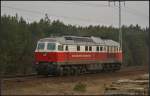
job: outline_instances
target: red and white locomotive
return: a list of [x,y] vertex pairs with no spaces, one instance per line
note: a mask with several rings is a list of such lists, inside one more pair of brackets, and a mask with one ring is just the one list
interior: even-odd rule
[[67,36],[64,36],[60,37],[53,37],[40,39],[37,44],[37,46],[35,52],[35,64],[37,73],[40,74],[46,75],[53,74],[57,75],[70,74],[78,74],[87,72],[100,71],[115,71],[120,69],[122,61],[122,51],[118,42],[112,40],[97,38],[99,37],[92,37],[94,36],[88,37],[87,37]]

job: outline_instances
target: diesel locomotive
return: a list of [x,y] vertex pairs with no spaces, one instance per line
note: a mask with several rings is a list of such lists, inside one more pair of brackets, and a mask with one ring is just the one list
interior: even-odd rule
[[119,43],[113,40],[107,39],[102,39],[98,37],[90,36],[92,37],[88,37],[68,36],[62,36],[60,37],[52,37],[40,39],[37,43],[37,46],[35,50],[35,65],[37,73],[41,75],[66,75],[71,74],[69,75],[82,74],[88,72],[111,71],[111,72],[119,70],[121,68],[122,60],[122,51]]

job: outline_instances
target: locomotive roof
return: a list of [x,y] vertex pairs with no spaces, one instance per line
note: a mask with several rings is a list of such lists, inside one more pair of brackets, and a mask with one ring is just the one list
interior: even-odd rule
[[119,46],[119,43],[113,40],[107,39],[102,39],[98,37],[90,36],[92,37],[85,37],[71,36],[63,36],[61,37],[53,37],[45,38],[38,40],[41,42],[58,42],[62,44],[77,44],[81,45],[79,44],[90,45],[100,45],[115,46]]

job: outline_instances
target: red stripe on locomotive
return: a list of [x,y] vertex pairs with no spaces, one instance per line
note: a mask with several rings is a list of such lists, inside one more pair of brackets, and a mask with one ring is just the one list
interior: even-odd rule
[[88,60],[103,61],[105,61],[109,59],[110,58],[111,58],[118,61],[122,61],[122,54],[121,52],[115,53],[111,53],[113,56],[109,56],[110,53],[102,52],[101,53],[99,52],[35,52],[36,61],[39,62],[45,61],[48,62],[60,62],[71,61],[75,61]]

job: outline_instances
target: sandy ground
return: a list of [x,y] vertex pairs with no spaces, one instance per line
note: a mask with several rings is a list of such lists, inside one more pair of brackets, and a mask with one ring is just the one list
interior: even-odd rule
[[[72,76],[54,77],[50,77],[46,78],[38,77],[24,79],[20,78],[16,79],[4,80],[2,82],[2,95],[74,95],[78,94],[91,95],[99,95],[104,93],[104,90],[107,85],[111,84],[111,82],[116,80],[125,78],[129,78],[131,79],[143,74],[148,73],[148,68],[142,67],[140,68],[131,68],[123,70],[113,73],[102,73],[90,74],[86,74],[78,76]],[[85,84],[86,86],[86,91],[84,92],[79,92],[74,90],[75,85],[79,83],[79,82]]]

